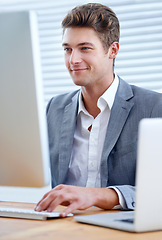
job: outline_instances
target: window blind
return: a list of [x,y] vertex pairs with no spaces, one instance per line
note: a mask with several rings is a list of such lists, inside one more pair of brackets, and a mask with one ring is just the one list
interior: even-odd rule
[[[162,92],[162,0],[156,0],[103,0],[98,2],[107,5],[113,9],[119,18],[121,28],[120,45],[120,50],[115,62],[115,72],[128,82],[145,88],[157,91]],[[42,74],[43,78],[45,106],[50,98],[58,94],[71,91],[78,88],[73,83],[65,67],[64,62],[63,52],[61,44],[62,40],[62,36],[61,21],[69,10],[77,5],[88,3],[86,0],[62,0],[58,1],[52,0],[25,0],[21,1],[15,0],[6,0],[0,2],[0,12],[12,10],[14,11],[21,10],[32,10],[36,11],[38,18],[39,35],[41,56]]]

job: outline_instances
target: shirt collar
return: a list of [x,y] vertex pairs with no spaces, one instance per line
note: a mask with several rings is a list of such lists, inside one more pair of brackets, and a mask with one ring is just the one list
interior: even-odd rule
[[115,77],[114,80],[110,86],[103,94],[98,100],[98,106],[99,104],[101,100],[101,99],[105,100],[105,101],[107,104],[110,110],[111,110],[111,109],[113,105],[116,93],[118,88],[119,82],[118,76],[115,73]]
[[[115,97],[118,87],[119,83],[119,79],[117,75],[115,73],[115,77],[114,80],[110,86],[103,94],[98,100],[97,104],[99,108],[102,108],[103,102],[107,104],[110,110],[111,110],[112,107],[114,102]],[[88,115],[90,115],[86,109],[83,102],[81,91],[80,90],[79,98],[79,102],[78,115],[81,111]]]

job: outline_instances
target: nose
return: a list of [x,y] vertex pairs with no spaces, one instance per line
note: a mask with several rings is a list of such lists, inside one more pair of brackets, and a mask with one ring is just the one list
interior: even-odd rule
[[71,65],[75,65],[80,63],[82,61],[81,58],[79,51],[73,49],[70,56],[69,62]]

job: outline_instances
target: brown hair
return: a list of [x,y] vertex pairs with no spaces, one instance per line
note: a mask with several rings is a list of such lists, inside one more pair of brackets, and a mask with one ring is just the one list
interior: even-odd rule
[[66,16],[62,21],[63,33],[67,27],[89,27],[94,29],[98,35],[102,43],[105,50],[107,51],[112,43],[115,42],[119,42],[120,28],[118,19],[115,13],[108,7],[98,3],[89,3],[84,5],[73,8]]

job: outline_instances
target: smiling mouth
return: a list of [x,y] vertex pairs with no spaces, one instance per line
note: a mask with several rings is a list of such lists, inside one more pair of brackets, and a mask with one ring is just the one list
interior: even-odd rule
[[72,72],[79,72],[87,70],[87,68],[79,68],[75,69],[71,69]]

